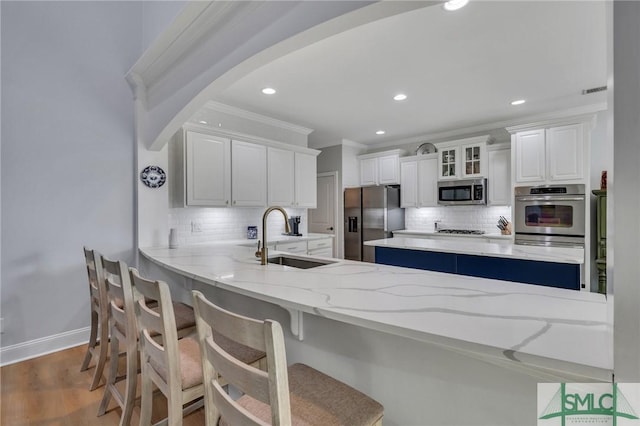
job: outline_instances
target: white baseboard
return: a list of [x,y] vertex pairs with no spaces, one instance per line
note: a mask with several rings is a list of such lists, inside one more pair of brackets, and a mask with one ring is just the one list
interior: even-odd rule
[[90,327],[87,327],[70,331],[5,347],[0,347],[0,367],[48,354],[72,347],[87,343],[90,331]]

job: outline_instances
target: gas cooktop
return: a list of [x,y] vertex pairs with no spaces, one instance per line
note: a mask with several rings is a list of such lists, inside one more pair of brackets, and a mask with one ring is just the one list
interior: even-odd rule
[[482,235],[485,233],[484,231],[476,230],[454,229],[441,229],[437,231],[438,233],[451,234],[463,234],[478,235]]

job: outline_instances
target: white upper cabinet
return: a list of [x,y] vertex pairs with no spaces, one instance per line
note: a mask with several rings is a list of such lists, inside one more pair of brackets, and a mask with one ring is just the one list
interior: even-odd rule
[[292,206],[294,202],[295,178],[295,166],[294,159],[295,153],[291,151],[272,147],[268,147],[267,155],[268,161],[268,205],[288,206]]
[[511,177],[511,151],[510,147],[507,143],[507,148],[488,150],[488,174],[487,178],[488,192],[488,205],[511,205],[512,192]]
[[547,123],[537,123],[533,125],[512,127],[507,129],[512,133],[512,162],[514,169],[514,183],[546,184],[564,182],[584,182],[588,175],[590,134],[589,130],[593,124],[594,115],[572,118]]
[[538,129],[536,130],[528,131],[517,133],[515,136],[514,148],[515,152],[515,178],[516,182],[537,182],[545,180],[546,170],[545,129]]
[[431,158],[423,158],[418,161],[418,196],[419,206],[421,207],[438,206],[437,181],[437,171],[438,165],[436,156],[435,155]]
[[478,178],[487,176],[487,157],[486,148],[489,137],[487,134],[482,136],[474,137],[444,142],[436,144],[438,151],[438,169],[437,171],[439,180],[467,179]]
[[169,146],[170,152],[169,171],[171,178],[169,182],[169,193],[172,207],[222,207],[230,205],[231,199],[231,142],[228,138],[218,137],[192,131],[181,131],[177,132]]
[[288,207],[315,208],[317,204],[317,169],[316,158],[321,151],[250,136],[245,141],[225,136],[234,132],[208,134],[197,126],[186,126],[175,134],[169,146],[169,196],[172,207],[264,207],[268,205],[278,205]]
[[461,172],[463,178],[470,178],[483,177],[487,176],[487,165],[486,142],[466,144],[461,146]]
[[448,146],[446,147],[441,147],[438,152],[439,166],[438,173],[439,171],[439,179],[443,180],[450,179],[456,179],[460,177],[459,156],[459,152],[460,148],[457,146]]
[[397,184],[400,182],[399,167],[399,154],[392,154],[390,155],[386,155],[378,158],[378,184],[382,185],[393,184]]
[[298,152],[295,152],[295,192],[294,203],[295,207],[308,208],[316,208],[317,204],[317,155]]
[[266,206],[267,198],[267,147],[262,145],[236,140],[232,140],[232,206],[237,207],[262,207]]
[[401,189],[400,193],[401,197],[401,203],[400,207],[404,208],[407,207],[418,207],[418,163],[416,160],[406,161],[402,160],[400,164],[400,173],[401,179],[400,181]]
[[400,171],[399,160],[402,150],[388,151],[358,156],[360,167],[360,185],[363,186],[400,184]]
[[295,152],[278,148],[268,147],[268,205],[275,205],[287,207],[315,208],[317,201],[316,197],[317,187],[316,181],[317,177],[317,164],[316,155],[299,152]]
[[583,125],[577,124],[550,128],[546,130],[548,176],[549,180],[557,181],[562,180],[566,180],[583,179],[584,158]]
[[434,154],[427,154],[422,156],[406,157],[400,160],[401,188],[401,207],[420,207],[437,206],[438,155]]
[[186,144],[186,185],[186,206],[225,206],[229,204],[231,190],[230,179],[230,140],[187,131]]
[[360,185],[364,186],[378,185],[378,158],[367,158],[365,159],[360,159]]

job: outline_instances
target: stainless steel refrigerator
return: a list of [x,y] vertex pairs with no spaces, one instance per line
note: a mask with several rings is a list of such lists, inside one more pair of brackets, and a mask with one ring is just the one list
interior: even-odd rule
[[356,188],[347,188],[344,192],[344,225],[345,259],[371,262],[375,262],[375,252],[374,247],[363,246],[363,242],[392,237],[392,231],[404,229],[404,209],[400,207],[400,187],[396,185],[389,186],[376,186]]

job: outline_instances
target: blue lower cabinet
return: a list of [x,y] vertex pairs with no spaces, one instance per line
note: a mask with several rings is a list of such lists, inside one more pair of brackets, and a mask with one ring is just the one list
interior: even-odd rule
[[580,265],[538,261],[458,254],[380,247],[375,248],[376,263],[397,266],[494,279],[576,290],[580,290]]
[[576,290],[580,290],[580,265],[549,262],[468,255],[457,255],[457,274],[466,275],[509,281]]
[[448,253],[419,251],[415,250],[379,247],[375,247],[375,263],[382,264],[441,272],[452,273],[456,273],[456,254]]

